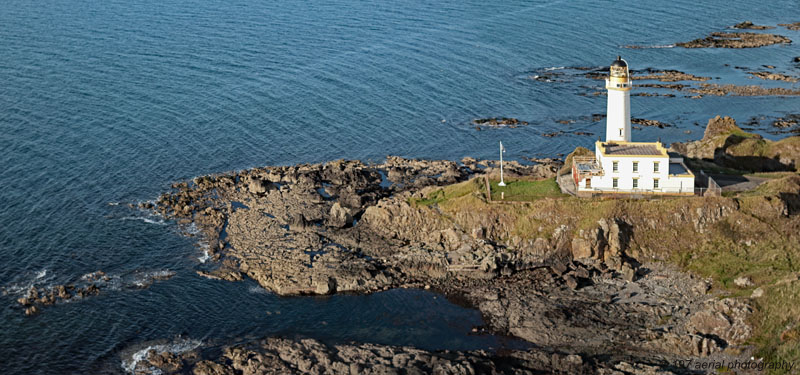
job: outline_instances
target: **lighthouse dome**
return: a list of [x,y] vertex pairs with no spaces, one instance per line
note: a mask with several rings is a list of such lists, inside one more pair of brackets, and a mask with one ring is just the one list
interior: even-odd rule
[[629,75],[627,63],[621,59],[621,56],[617,56],[617,60],[613,61],[610,67],[610,78],[617,78],[627,80]]
[[611,66],[614,67],[616,67],[627,68],[627,64],[623,59],[622,61],[621,56],[617,56],[617,58],[616,60],[612,62]]

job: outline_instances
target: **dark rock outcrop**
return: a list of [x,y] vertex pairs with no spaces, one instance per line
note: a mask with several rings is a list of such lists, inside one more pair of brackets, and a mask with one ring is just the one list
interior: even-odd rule
[[783,44],[792,43],[791,39],[781,35],[773,34],[745,32],[712,32],[708,37],[693,40],[688,42],[676,43],[676,46],[687,48],[753,48],[767,46],[777,44]]
[[737,126],[735,120],[729,117],[722,117],[718,116],[709,120],[703,138],[697,141],[682,143],[675,143],[671,145],[671,150],[679,153],[689,158],[699,159],[712,162],[720,166],[741,170],[758,172],[769,171],[794,171],[800,164],[800,137],[789,137],[775,142],[765,139],[758,135],[745,132]]
[[372,344],[350,344],[328,345],[312,339],[296,339],[268,338],[257,342],[228,347],[218,357],[198,361],[190,354],[176,357],[167,353],[149,353],[147,358],[138,365],[136,374],[161,374],[190,373],[196,375],[210,375],[315,374],[518,374],[564,373],[577,374],[627,374],[642,375],[656,373],[666,375],[673,374],[668,363],[656,361],[649,363],[633,363],[622,360],[603,362],[593,357],[532,349],[526,351],[516,350],[493,353],[482,351],[428,351],[415,348]]

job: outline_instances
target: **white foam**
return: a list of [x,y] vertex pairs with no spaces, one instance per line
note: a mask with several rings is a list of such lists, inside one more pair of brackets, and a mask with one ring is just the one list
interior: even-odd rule
[[565,69],[564,65],[559,67],[549,67],[544,69],[544,71],[548,71],[559,70]]
[[176,273],[175,271],[167,270],[160,270],[158,271],[154,271],[148,272],[144,275],[147,277],[155,279],[164,279],[173,277]]
[[41,286],[43,283],[46,288],[48,281],[52,281],[54,278],[53,276],[47,277],[48,273],[48,269],[42,269],[34,274],[32,279],[12,283],[2,287],[3,295],[25,295],[30,289],[38,284]]
[[[194,349],[202,345],[202,341],[197,340],[188,339],[166,344],[150,345],[143,349],[137,351],[132,354],[130,360],[123,359],[121,366],[124,371],[133,375],[136,367],[139,362],[146,360],[147,354],[150,350],[155,350],[156,353],[166,352],[170,352],[174,354],[180,354]],[[151,368],[151,374],[161,374],[161,371],[155,368]]]
[[203,254],[203,255],[197,258],[200,263],[206,263],[211,258],[209,253],[207,249],[204,249]]
[[151,271],[140,273],[135,274],[133,278],[128,282],[127,286],[134,286],[138,288],[144,288],[148,287],[157,281],[161,281],[166,280],[176,275],[176,271],[166,270],[160,270],[158,271]]
[[47,274],[47,269],[44,269],[40,271],[36,274],[36,276],[35,280],[41,279],[45,277]]
[[209,245],[207,242],[203,241],[198,241],[198,245],[203,251],[203,255],[197,258],[200,263],[206,263],[211,257],[209,253]]
[[136,216],[132,216],[128,217],[123,217],[122,220],[137,220],[142,221],[146,223],[160,225],[167,225],[167,224],[164,220],[160,219],[152,219],[148,217]]
[[269,294],[269,292],[265,289],[259,286],[253,286],[248,289],[248,292],[255,294]]
[[185,225],[184,231],[190,235],[195,236],[201,233],[200,229],[196,226],[194,222],[193,222],[186,226]]
[[619,46],[622,48],[646,49],[657,49],[674,48],[676,44],[670,44],[666,45],[631,45]]

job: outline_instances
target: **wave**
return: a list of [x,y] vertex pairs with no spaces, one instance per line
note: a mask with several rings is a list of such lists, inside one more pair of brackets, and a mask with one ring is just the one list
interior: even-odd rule
[[[31,275],[30,273],[24,274],[17,278],[22,280],[16,282],[12,282],[1,288],[3,295],[24,295],[33,287],[40,285],[47,286],[54,278],[51,272],[49,278],[48,275],[49,271],[45,268]],[[24,277],[28,275],[31,276]]]
[[258,294],[269,294],[271,293],[262,287],[258,286],[253,286],[247,289],[249,293]]
[[207,249],[204,249],[203,254],[203,255],[197,258],[200,263],[205,263],[209,260],[211,259],[210,255]]
[[[160,344],[150,345],[133,353],[129,359],[123,359],[121,365],[122,369],[127,373],[132,374],[136,373],[137,365],[141,362],[146,360],[149,351],[153,349],[156,353],[169,352],[175,354],[179,354],[196,349],[202,345],[202,341],[190,339],[182,339],[178,341],[164,344]],[[150,368],[151,373],[160,373],[154,368]]]
[[210,261],[211,257],[209,251],[210,245],[205,241],[201,240],[196,244],[202,249],[203,253],[202,255],[197,258],[200,263],[206,263],[209,259]]
[[120,219],[123,220],[138,220],[142,221],[146,223],[160,225],[165,225],[169,224],[162,219],[153,219],[148,217],[138,216],[130,216],[128,217],[124,217]]
[[140,289],[149,287],[151,285],[156,281],[162,281],[167,280],[173,277],[177,272],[170,270],[160,270],[158,271],[149,271],[141,273],[136,274],[126,285],[131,287]]
[[619,47],[621,48],[634,49],[660,49],[673,48],[677,46],[674,44],[669,44],[665,45],[623,45]]

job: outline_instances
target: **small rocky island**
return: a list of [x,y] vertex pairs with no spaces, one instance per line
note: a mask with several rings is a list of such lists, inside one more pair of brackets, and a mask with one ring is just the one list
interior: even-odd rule
[[[153,205],[143,205],[183,224],[198,226],[216,269],[197,271],[208,278],[236,281],[248,277],[278,295],[324,295],[338,293],[368,293],[394,288],[422,288],[435,290],[479,309],[489,331],[521,338],[533,344],[529,350],[440,352],[362,343],[327,345],[311,339],[270,338],[232,346],[210,357],[196,353],[150,352],[137,365],[137,373],[251,374],[272,373],[535,373],[548,372],[618,374],[669,374],[696,373],[684,364],[693,361],[789,359],[800,338],[794,307],[800,302],[797,263],[800,252],[800,177],[796,172],[799,150],[797,136],[773,143],[744,132],[730,118],[714,118],[701,141],[673,145],[695,168],[728,173],[737,165],[750,169],[739,173],[761,172],[758,188],[718,196],[647,200],[583,200],[554,191],[511,205],[490,198],[497,167],[493,161],[429,161],[389,157],[381,165],[342,160],[324,163],[260,168],[200,177],[176,184]],[[571,154],[565,163],[549,159],[530,166],[508,161],[505,166],[507,182],[536,187],[569,172]]]

